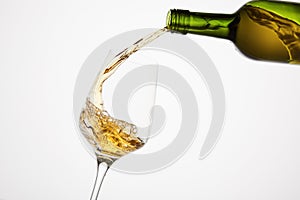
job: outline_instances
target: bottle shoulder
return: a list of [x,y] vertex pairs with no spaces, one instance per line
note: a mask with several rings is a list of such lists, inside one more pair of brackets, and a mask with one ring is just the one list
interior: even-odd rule
[[299,24],[300,24],[300,3],[289,2],[277,1],[255,0],[257,1],[251,1],[245,4],[241,9],[247,9],[247,7],[253,7],[265,10],[276,15],[295,22]]

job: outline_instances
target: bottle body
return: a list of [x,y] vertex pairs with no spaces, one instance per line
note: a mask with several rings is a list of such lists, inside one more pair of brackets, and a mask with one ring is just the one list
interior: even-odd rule
[[168,13],[167,24],[167,28],[171,30],[180,32],[185,34],[188,33],[218,37],[231,40],[238,48],[242,53],[249,57],[260,60],[294,63],[300,63],[300,4],[276,1],[263,1],[253,1],[246,4],[239,9],[236,13],[227,15],[228,14],[191,13],[193,12],[178,10],[172,10]]

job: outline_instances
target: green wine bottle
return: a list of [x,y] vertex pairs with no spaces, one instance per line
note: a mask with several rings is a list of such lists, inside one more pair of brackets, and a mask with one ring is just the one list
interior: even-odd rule
[[291,2],[273,1],[259,0],[261,1],[250,1],[233,14],[219,14],[192,12],[185,10],[174,9],[169,11],[167,17],[167,28],[172,31],[176,32],[180,32],[184,34],[190,33],[194,34],[211,36],[231,40],[243,54],[254,59],[281,62],[296,63],[300,64],[300,4]]

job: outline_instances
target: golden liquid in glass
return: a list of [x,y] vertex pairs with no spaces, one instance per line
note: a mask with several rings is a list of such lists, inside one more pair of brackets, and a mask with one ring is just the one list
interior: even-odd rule
[[147,44],[154,40],[167,31],[165,28],[157,31],[141,39],[117,55],[98,76],[89,96],[86,101],[86,104],[80,115],[80,128],[81,132],[87,140],[92,146],[94,151],[98,157],[108,157],[116,159],[140,148],[144,145],[144,141],[137,136],[137,127],[133,124],[129,123],[125,121],[113,118],[104,108],[102,96],[103,83],[108,79],[129,56],[137,51]]

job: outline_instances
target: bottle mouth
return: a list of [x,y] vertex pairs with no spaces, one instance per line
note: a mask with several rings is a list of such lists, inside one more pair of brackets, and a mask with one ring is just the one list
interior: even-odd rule
[[184,34],[186,34],[188,29],[190,26],[190,12],[187,10],[172,9],[168,11],[166,21],[166,28],[172,31],[175,31],[180,32]]
[[171,22],[172,18],[172,10],[169,10],[167,14],[166,22],[166,26],[169,30],[172,25],[172,20]]

